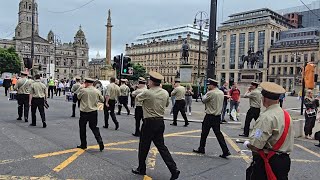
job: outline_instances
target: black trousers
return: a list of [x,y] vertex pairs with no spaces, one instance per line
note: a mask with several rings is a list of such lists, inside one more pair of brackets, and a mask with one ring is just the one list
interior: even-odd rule
[[58,94],[58,92],[60,97],[61,93],[61,88],[57,88],[56,93],[56,97]]
[[7,96],[8,92],[10,87],[5,87],[5,96]]
[[49,86],[48,91],[48,98],[49,98],[51,94],[51,98],[53,98],[54,92],[54,90],[55,86]]
[[75,116],[75,111],[77,103],[78,105],[78,109],[80,106],[80,102],[77,97],[77,94],[74,94],[73,97],[72,112],[72,116]]
[[114,123],[114,124],[118,124],[118,122],[116,118],[115,111],[115,107],[116,101],[114,100],[109,99],[108,104],[109,104],[109,108],[108,106],[107,108],[104,102],[104,116],[105,126],[108,127],[109,123],[108,124],[109,116],[110,115]]
[[89,121],[89,127],[92,131],[98,143],[103,143],[102,138],[100,134],[99,128],[97,127],[98,119],[98,113],[97,111],[89,112],[81,112],[80,110],[80,117],[79,122],[80,134],[81,146],[83,147],[87,147],[86,134],[86,126]]
[[[288,174],[290,170],[291,163],[290,156],[287,154],[282,154],[280,155],[276,154],[268,160],[273,172],[277,178],[277,180],[288,180]],[[253,161],[251,165],[247,170],[246,173],[246,180],[267,180],[267,176],[263,159],[259,155],[255,154],[257,155],[253,155]]]
[[122,105],[126,108],[128,115],[130,111],[128,107],[128,96],[119,96],[119,101],[118,110],[118,114],[121,114]]
[[130,98],[131,96],[130,100],[131,98],[131,107],[134,108],[135,106],[135,96],[134,98],[131,94]]
[[312,129],[314,128],[316,119],[316,116],[312,117],[308,117],[305,111],[305,121],[304,132],[306,136],[312,135]]
[[164,135],[165,125],[163,119],[164,118],[147,118],[143,120],[143,122],[139,145],[138,157],[139,159],[139,165],[138,169],[141,173],[146,171],[146,160],[148,153],[150,149],[151,142],[155,143],[154,144],[157,148],[162,158],[169,169],[171,173],[175,172],[177,169],[176,163],[174,161],[167,147],[165,146],[164,141]]
[[135,111],[135,122],[136,120],[135,127],[135,133],[136,135],[140,135],[140,122],[143,118],[143,111],[142,106],[136,106]]
[[200,145],[199,150],[204,151],[205,151],[206,141],[211,128],[212,128],[213,131],[217,139],[224,154],[228,153],[229,151],[223,135],[220,129],[220,127],[221,115],[216,115],[218,116],[207,114],[206,114],[202,123],[202,130],[201,134]]
[[188,120],[185,112],[185,108],[186,104],[185,100],[176,100],[173,108],[173,124],[177,124],[177,117],[179,112],[180,112],[185,122],[185,124],[188,124]]
[[283,99],[279,99],[279,103],[281,108],[283,107]]
[[258,108],[250,107],[250,108],[247,113],[246,116],[244,128],[244,135],[249,136],[250,126],[250,124],[252,120],[253,119],[257,120],[259,118],[260,114],[260,108]]
[[19,118],[23,118],[22,117],[24,111],[24,118],[27,119],[28,119],[29,107],[29,94],[19,94],[17,95],[18,109],[18,114]]
[[36,112],[37,108],[38,108],[42,122],[46,122],[45,116],[44,103],[44,98],[32,98],[31,105],[32,122],[33,125],[36,125]]

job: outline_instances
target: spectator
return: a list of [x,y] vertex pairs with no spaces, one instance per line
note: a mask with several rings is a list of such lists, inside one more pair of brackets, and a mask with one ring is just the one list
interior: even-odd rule
[[15,84],[16,86],[17,80],[17,79],[15,75],[14,75],[11,80],[12,84],[12,89],[14,89]]
[[194,93],[193,94],[193,90],[192,87],[189,83],[186,87],[185,102],[186,100],[185,112],[187,113],[188,108],[189,110],[189,115],[191,115],[192,105],[192,97]]
[[64,87],[63,83],[61,80],[58,84],[56,93],[56,97],[57,96],[59,92],[59,96],[61,96],[61,92]]
[[[237,121],[238,117],[239,106],[240,102],[240,90],[238,88],[237,83],[233,83],[232,89],[229,91],[230,101],[230,120]],[[237,115],[236,119],[233,119],[233,116],[232,118],[231,113],[234,108],[237,113]]]
[[[173,116],[173,107],[175,103],[175,96],[171,96],[171,100],[172,106],[170,113],[171,116]],[[174,88],[174,84],[172,84],[172,88]]]
[[228,87],[229,83],[228,82],[224,82],[223,86],[220,87],[220,89],[224,94],[224,99],[222,111],[221,116],[221,123],[227,122],[225,120],[225,116],[227,109],[227,105],[229,97],[229,92]]
[[312,136],[312,129],[314,128],[315,124],[317,108],[319,106],[319,102],[318,99],[314,99],[312,90],[308,90],[304,102],[305,107],[306,105],[305,116],[305,128],[304,126],[305,138],[308,139],[312,139],[311,134]]
[[5,89],[5,95],[6,97],[9,90],[12,85],[12,81],[9,76],[5,76],[7,77],[3,80],[3,86]]

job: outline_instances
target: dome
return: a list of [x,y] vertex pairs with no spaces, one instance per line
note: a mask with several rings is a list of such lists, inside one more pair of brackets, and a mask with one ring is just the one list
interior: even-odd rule
[[85,37],[85,35],[81,28],[81,25],[80,27],[76,34],[76,37]]

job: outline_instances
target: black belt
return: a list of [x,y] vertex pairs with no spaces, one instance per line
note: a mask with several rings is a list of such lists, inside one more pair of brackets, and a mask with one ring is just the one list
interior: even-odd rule
[[256,109],[260,109],[262,108],[252,107],[250,105],[250,108]]
[[152,117],[148,118],[145,118],[143,119],[147,121],[152,120],[164,120],[164,118],[162,117]]

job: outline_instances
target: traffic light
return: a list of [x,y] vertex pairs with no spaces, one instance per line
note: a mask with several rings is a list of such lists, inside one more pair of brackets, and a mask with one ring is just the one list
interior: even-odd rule
[[25,68],[30,69],[31,69],[33,65],[32,62],[31,58],[23,58]]
[[112,66],[114,70],[119,69],[120,69],[121,63],[121,56],[119,55],[115,56],[114,57],[114,61],[113,66]]
[[122,60],[121,75],[133,75],[133,70],[131,64],[131,58],[126,56],[124,56]]

